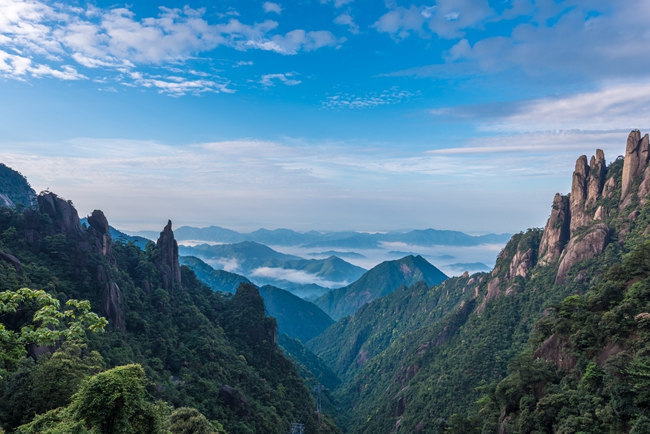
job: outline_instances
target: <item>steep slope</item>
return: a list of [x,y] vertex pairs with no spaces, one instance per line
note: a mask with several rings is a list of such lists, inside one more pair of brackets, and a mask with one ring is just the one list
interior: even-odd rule
[[[398,432],[439,432],[448,428],[453,432],[514,433],[518,432],[603,432],[601,427],[608,427],[609,432],[629,432],[639,414],[635,412],[644,398],[641,390],[628,389],[625,402],[612,395],[596,397],[579,409],[574,380],[539,377],[545,373],[529,369],[516,356],[527,349],[526,343],[537,319],[559,310],[552,308],[566,300],[570,318],[585,318],[590,327],[603,327],[605,334],[595,339],[566,328],[547,344],[547,354],[559,364],[570,359],[571,352],[561,352],[565,342],[573,341],[586,348],[585,360],[597,358],[606,348],[607,328],[631,323],[639,312],[643,313],[645,299],[641,297],[633,309],[608,316],[592,315],[570,296],[583,294],[595,286],[609,297],[616,298],[622,287],[605,283],[611,278],[603,271],[620,267],[622,256],[645,242],[650,231],[648,138],[633,130],[628,140],[625,157],[607,165],[601,150],[589,161],[582,155],[576,163],[570,196],[555,195],[548,223],[543,231],[535,229],[514,236],[499,255],[494,270],[474,287],[474,297],[462,301],[440,320],[428,321],[415,330],[401,331],[385,350],[368,360],[336,393],[341,402],[353,409],[348,431],[352,433]],[[469,408],[490,389],[489,385],[502,380],[507,374],[510,360],[514,368],[515,382],[504,385],[497,406],[503,405],[488,417],[485,412],[465,420]],[[553,431],[540,426],[522,424],[534,412],[539,413],[535,417],[569,424],[561,431],[553,424]],[[599,377],[598,369],[579,364],[574,376]],[[554,330],[570,326],[571,322],[558,321],[558,328],[544,330],[541,335],[549,340]],[[374,325],[373,332],[390,326],[391,317]],[[630,408],[627,416],[608,413],[607,398],[614,413]],[[623,420],[625,424],[616,427],[605,425],[614,420]],[[541,381],[556,385],[545,390]],[[493,397],[489,394],[480,402],[487,403]],[[619,335],[613,333],[612,342],[619,342]],[[336,343],[342,348],[351,343]],[[641,369],[637,363],[629,369]],[[647,371],[638,371],[640,379]],[[591,303],[589,310],[598,309]],[[533,391],[532,401],[527,391]]]
[[30,207],[36,205],[36,193],[31,187],[26,178],[18,172],[1,163],[0,164],[0,206],[13,207],[20,205],[26,207]]
[[209,286],[212,290],[234,294],[241,283],[250,283],[250,281],[243,276],[222,270],[216,270],[212,267],[196,257],[190,256],[180,256],[179,259],[180,264],[189,267],[195,274],[198,279]]
[[355,282],[345,287],[333,290],[316,300],[315,304],[335,320],[354,314],[356,310],[366,303],[395,291],[399,287],[404,285],[409,286],[419,281],[424,281],[430,285],[442,282],[447,276],[420,256],[408,256],[399,260],[393,261],[386,261],[371,269]]
[[320,335],[308,342],[306,346],[322,359],[341,379],[348,379],[367,362],[390,346],[398,338],[411,330],[415,330],[442,317],[453,309],[463,300],[469,300],[475,296],[475,286],[487,277],[484,273],[476,275],[450,278],[441,285],[429,287],[423,280],[410,287],[403,287],[387,295],[362,306],[353,316],[343,318]]
[[287,291],[268,285],[259,288],[260,294],[264,300],[266,309],[269,316],[276,318],[278,325],[278,330],[304,342],[320,334],[335,322],[330,317],[314,304],[294,295]]
[[[300,416],[310,431],[338,432],[328,417],[319,427],[316,417],[305,409],[314,407],[314,400],[295,366],[275,343],[277,326],[274,319],[265,317],[264,303],[256,287],[242,283],[233,297],[226,298],[201,283],[190,269],[178,264],[178,249],[170,222],[160,234],[155,247],[144,251],[131,243],[116,243],[112,241],[107,220],[101,211],[94,211],[88,219],[88,227],[83,229],[73,205],[51,193],[38,195],[38,210],[7,210],[0,214],[0,290],[28,287],[47,290],[63,301],[73,298],[90,300],[93,310],[107,317],[110,323],[105,334],[91,336],[90,348],[100,352],[107,367],[140,362],[152,382],[149,393],[178,407],[190,406],[198,409],[210,419],[219,420],[230,434],[240,434],[254,432],[285,433]],[[16,388],[25,377],[23,371],[33,369],[34,363],[27,360],[17,370],[4,375],[0,383],[0,403],[16,403],[16,394],[29,384]],[[33,418],[33,412],[17,413],[12,406],[10,413],[0,412],[0,424],[10,429]],[[2,317],[8,327],[16,326],[14,317]],[[34,357],[49,349],[41,348],[32,350]]]

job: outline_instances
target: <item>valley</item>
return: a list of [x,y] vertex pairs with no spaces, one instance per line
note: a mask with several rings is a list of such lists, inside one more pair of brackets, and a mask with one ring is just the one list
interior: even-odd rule
[[[153,241],[113,229],[99,209],[81,221],[73,204],[48,191],[36,195],[25,180],[17,185],[15,172],[4,166],[0,178],[11,180],[0,215],[0,291],[14,291],[24,286],[42,289],[63,301],[73,297],[88,300],[93,311],[107,319],[105,333],[88,335],[75,356],[69,343],[11,352],[2,346],[0,422],[5,429],[31,433],[39,423],[59,430],[74,407],[58,410],[17,384],[37,384],[39,369],[59,357],[100,357],[104,368],[122,369],[129,363],[139,363],[150,382],[148,394],[175,407],[191,407],[229,433],[288,432],[297,419],[313,433],[428,433],[642,432],[650,423],[645,415],[648,342],[650,259],[650,172],[648,136],[634,130],[629,136],[624,157],[608,163],[602,150],[576,161],[570,195],[555,194],[546,228],[533,228],[510,236],[491,269],[481,262],[468,262],[499,244],[468,245],[467,237],[444,232],[448,245],[427,245],[432,235],[413,242],[414,231],[392,236],[414,244],[385,244],[380,255],[359,246],[382,237],[360,236],[364,241],[350,247],[357,235],[335,234],[326,244],[320,232],[308,235],[286,230],[242,234],[220,228],[174,230],[170,221]],[[12,314],[2,319],[2,330],[17,330],[33,317]],[[443,261],[457,273],[449,276],[426,259]],[[200,235],[213,237],[186,244],[175,238],[179,232],[197,241]],[[69,394],[59,400],[64,406],[78,398]],[[322,411],[304,411],[301,407],[312,408],[322,399]],[[74,375],[102,375],[94,368]],[[393,257],[375,264],[378,257]]]

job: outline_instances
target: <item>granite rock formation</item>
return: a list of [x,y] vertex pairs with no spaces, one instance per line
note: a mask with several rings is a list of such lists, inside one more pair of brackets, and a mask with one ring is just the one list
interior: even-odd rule
[[585,212],[585,203],[587,196],[587,188],[589,181],[590,168],[587,162],[587,156],[581,155],[576,162],[575,169],[573,176],[570,200],[570,230],[572,235],[576,229],[588,223],[589,219]]
[[629,191],[635,178],[642,173],[648,161],[649,141],[648,133],[642,137],[640,130],[633,130],[629,135],[627,140],[625,157],[622,176],[620,209],[624,209],[631,204],[631,196]]
[[53,193],[49,192],[42,192],[37,198],[39,208],[41,212],[47,214],[51,219],[54,233],[61,233],[67,236],[77,237],[81,235],[82,231],[79,221],[78,213],[71,202],[64,200]]
[[560,195],[558,192],[554,197],[551,214],[544,230],[540,244],[539,257],[539,265],[547,265],[558,259],[563,249],[570,237],[570,214],[568,197]]
[[556,277],[556,283],[564,283],[568,271],[574,263],[587,259],[590,259],[603,252],[608,240],[609,232],[609,228],[607,224],[603,223],[597,223],[591,227],[587,233],[582,236],[575,237],[571,239],[561,255],[559,268]]
[[161,273],[162,279],[162,287],[167,290],[172,290],[174,283],[181,283],[181,272],[179,262],[178,244],[174,237],[171,219],[160,234],[156,244],[156,256],[154,261],[158,269]]

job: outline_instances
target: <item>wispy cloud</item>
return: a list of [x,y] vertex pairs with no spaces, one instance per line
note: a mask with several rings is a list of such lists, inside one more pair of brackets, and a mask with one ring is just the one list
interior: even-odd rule
[[259,267],[250,274],[254,277],[268,278],[278,280],[286,280],[290,282],[301,284],[316,284],[324,287],[331,288],[345,286],[350,283],[346,281],[338,282],[326,280],[314,274],[299,270],[271,267]]
[[561,130],[571,130],[579,126],[581,130],[594,131],[625,130],[650,126],[650,82],[636,82],[634,83],[604,83],[599,90],[531,100],[452,107],[432,110],[432,116],[444,119],[464,119],[478,123],[480,129],[485,131],[518,132]]
[[342,93],[327,97],[322,103],[322,107],[330,109],[357,109],[388,105],[399,104],[418,95],[412,92],[395,87],[381,92],[372,92],[361,95],[346,93]]
[[334,23],[340,25],[348,26],[348,29],[351,33],[356,34],[360,33],[360,29],[358,25],[354,22],[354,18],[348,13],[343,13],[335,18]]
[[298,75],[295,73],[290,73],[280,74],[269,74],[263,75],[259,83],[266,87],[275,86],[275,83],[279,81],[280,82],[288,86],[293,86],[297,85],[302,82],[291,77]]
[[[138,19],[130,9],[122,7],[105,9],[90,6],[86,8],[68,6],[60,3],[47,3],[37,0],[5,0],[0,3],[0,76],[22,79],[48,76],[64,80],[82,80],[94,70],[113,71],[117,79],[130,77],[135,73],[142,73],[142,67],[155,67],[170,65],[183,69],[183,65],[195,55],[210,51],[220,46],[229,47],[239,51],[258,50],[272,51],[283,55],[294,55],[300,52],[335,46],[345,42],[326,30],[310,31],[297,29],[284,33],[274,33],[279,24],[271,19],[248,25],[233,17],[236,11],[224,15],[225,22],[211,23],[204,17],[205,11],[188,7],[172,9],[161,7],[158,16]],[[185,79],[181,85],[175,84],[175,78],[170,76],[157,81],[139,78],[126,83],[161,89],[172,95],[210,91],[226,92],[222,82]],[[279,4],[267,2],[264,7],[271,12],[281,12]],[[84,68],[89,72],[79,73],[78,67]]]

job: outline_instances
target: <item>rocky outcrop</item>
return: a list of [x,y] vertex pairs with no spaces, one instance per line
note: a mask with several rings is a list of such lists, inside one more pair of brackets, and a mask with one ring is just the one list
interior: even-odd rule
[[39,208],[41,212],[48,215],[52,222],[54,233],[61,233],[67,236],[79,236],[82,232],[79,221],[78,213],[70,201],[67,201],[50,192],[42,192],[37,198]]
[[534,253],[532,249],[528,249],[526,252],[518,251],[514,256],[510,265],[509,272],[509,279],[512,279],[518,276],[525,278],[527,277],[529,272],[534,265]]
[[97,240],[96,245],[97,250],[100,251],[103,256],[108,256],[111,252],[111,248],[112,242],[108,222],[104,214],[101,210],[94,210],[87,220],[90,227],[89,230],[90,234]]
[[574,238],[570,240],[561,256],[559,268],[556,277],[556,283],[560,284],[564,283],[567,273],[573,264],[580,261],[592,258],[603,252],[607,242],[609,234],[609,227],[604,223],[597,223],[590,228],[586,234]]
[[172,289],[175,283],[181,283],[181,273],[179,261],[178,246],[177,242],[174,238],[171,219],[162,231],[156,244],[156,251],[154,261],[161,274],[162,282],[162,287],[167,290]]
[[223,385],[219,392],[219,396],[223,403],[230,408],[230,410],[239,416],[248,419],[251,415],[251,408],[247,399],[239,390],[235,389],[228,385]]
[[587,156],[581,155],[576,162],[575,169],[573,176],[570,200],[570,230],[572,235],[578,227],[588,224],[591,219],[585,214],[585,204],[587,196],[587,187],[589,182],[590,168],[587,162]]
[[554,334],[547,339],[546,339],[538,349],[534,353],[534,358],[548,361],[554,363],[557,367],[568,371],[574,368],[578,360],[572,355],[566,338]]
[[14,267],[17,272],[21,272],[22,271],[22,267],[20,262],[17,258],[10,254],[3,252],[0,251],[0,260],[1,260],[8,263]]
[[104,316],[106,316],[114,327],[120,330],[125,330],[124,315],[124,298],[122,293],[117,284],[109,279],[109,275],[101,264],[97,266],[97,280],[102,288],[103,287],[101,295],[101,309]]
[[648,133],[642,139],[640,130],[633,130],[629,135],[627,140],[625,157],[623,169],[621,190],[620,209],[626,208],[631,202],[631,196],[628,191],[632,185],[634,178],[640,175],[648,161],[649,141]]
[[588,185],[587,186],[587,198],[585,204],[585,209],[587,210],[595,206],[596,202],[601,195],[604,186],[606,174],[606,163],[604,153],[601,149],[596,149],[596,155],[591,157],[590,164]]
[[644,171],[642,180],[639,186],[637,196],[641,207],[644,206],[648,199],[648,195],[650,192],[650,165],[648,165]]
[[554,198],[551,214],[548,220],[541,239],[538,260],[539,265],[546,265],[551,263],[558,259],[562,251],[570,236],[570,215],[568,198],[557,193]]

